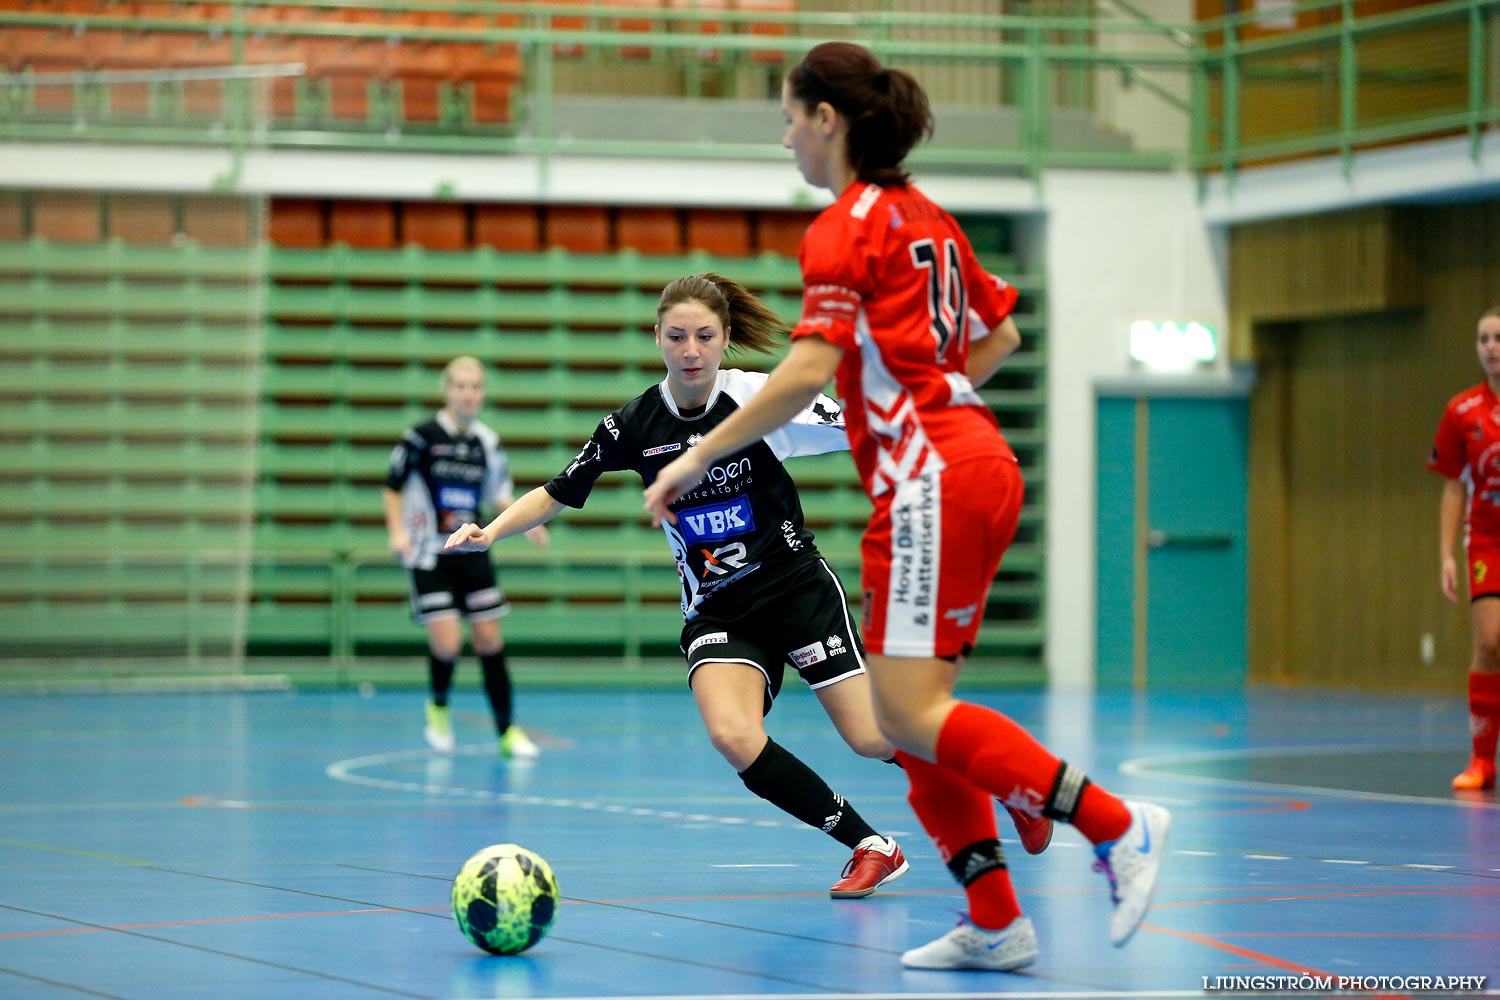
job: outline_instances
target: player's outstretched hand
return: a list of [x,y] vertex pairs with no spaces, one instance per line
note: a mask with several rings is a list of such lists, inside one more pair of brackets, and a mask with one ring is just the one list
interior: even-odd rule
[[706,470],[691,451],[670,462],[660,471],[652,483],[644,492],[644,509],[651,514],[653,526],[660,526],[663,520],[675,525],[677,521],[676,515],[669,510],[669,505],[696,486],[705,476]]
[[479,525],[472,523],[464,523],[461,527],[453,532],[446,541],[443,552],[463,552],[484,551],[490,546],[490,542],[483,529]]
[[525,536],[535,545],[540,549],[546,550],[550,543],[550,536],[546,527],[542,525],[539,525],[526,531]]

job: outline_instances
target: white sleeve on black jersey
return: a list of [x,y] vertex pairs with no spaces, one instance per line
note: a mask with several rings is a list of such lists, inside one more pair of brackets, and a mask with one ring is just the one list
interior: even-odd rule
[[590,439],[568,465],[543,487],[551,497],[566,506],[582,509],[598,477],[604,473],[631,468],[627,462],[628,449],[621,444],[622,420],[617,410],[599,423]]
[[[794,457],[816,455],[849,449],[849,445],[842,408],[835,399],[820,393],[807,408],[782,427],[765,436],[764,440],[779,460]],[[742,406],[764,386],[768,375],[731,369],[725,371],[721,389]]]
[[388,472],[385,485],[393,491],[400,491],[415,468],[415,459],[427,448],[424,439],[413,430],[406,430],[401,441],[397,443],[390,454]]
[[471,428],[484,446],[486,461],[486,472],[483,496],[497,511],[514,500],[514,483],[509,469],[508,456],[495,431],[484,424],[475,421]]

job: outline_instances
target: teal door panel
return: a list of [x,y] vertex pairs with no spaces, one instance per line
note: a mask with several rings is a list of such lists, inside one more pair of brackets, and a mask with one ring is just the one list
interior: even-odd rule
[[1147,644],[1148,687],[1154,688],[1242,688],[1246,673],[1246,548],[1247,436],[1245,400],[1227,399],[1152,399],[1148,443]]
[[1247,405],[1242,397],[1100,398],[1098,413],[1098,594],[1097,683],[1101,689],[1138,687],[1156,690],[1222,690],[1243,687],[1246,674],[1246,591]]
[[1127,689],[1133,685],[1134,655],[1134,540],[1136,399],[1108,397],[1098,399],[1097,442],[1097,574],[1096,683],[1100,689]]

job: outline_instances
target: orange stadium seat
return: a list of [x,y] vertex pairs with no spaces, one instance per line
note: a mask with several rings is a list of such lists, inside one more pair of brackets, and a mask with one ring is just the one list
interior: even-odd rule
[[[512,120],[511,102],[516,86],[522,75],[521,57],[515,43],[497,43],[477,40],[443,43],[443,58],[446,63],[446,78],[451,82],[463,85],[470,96],[470,116],[475,123],[502,124]],[[468,30],[505,29],[517,27],[520,19],[513,12],[496,15],[467,13],[432,14],[428,24]]]
[[701,209],[694,208],[687,212],[686,227],[686,243],[689,250],[700,250],[719,256],[749,256],[751,252],[751,230],[749,213],[741,210]]
[[19,195],[0,193],[0,242],[17,242],[25,239],[24,218],[24,205]]
[[784,256],[797,257],[803,235],[816,214],[812,212],[761,212],[758,218],[758,242],[760,252],[770,251]]
[[168,197],[154,195],[112,195],[109,204],[109,235],[129,244],[164,245],[170,243],[176,231],[176,223],[173,203]]
[[318,248],[324,246],[327,241],[325,206],[322,201],[311,199],[278,199],[273,200],[270,206],[268,228],[270,241],[277,246],[300,248]]
[[541,248],[541,219],[536,206],[492,203],[476,205],[474,220],[474,244],[508,252],[535,252]]
[[[674,30],[681,33],[701,35],[717,35],[724,31],[723,14],[729,8],[729,0],[670,0],[671,8],[679,10],[705,11],[705,20],[697,21],[686,20],[675,22]],[[717,61],[721,56],[720,49],[705,47],[697,50],[695,54],[699,59],[710,62]]]
[[419,245],[429,250],[452,251],[464,250],[468,248],[467,227],[464,205],[452,202],[415,201],[404,203],[402,207],[402,236],[405,243]]
[[619,248],[630,248],[646,254],[679,254],[683,252],[682,228],[677,210],[668,208],[620,208],[616,217],[616,242]]
[[[211,246],[248,246],[252,243],[251,214],[248,206],[237,198],[191,197],[182,198],[182,230],[187,237],[202,245]],[[317,245],[321,245],[321,219],[317,218],[319,240]]]
[[[621,17],[616,19],[610,27],[623,32],[649,32],[659,29],[661,23],[647,17]],[[618,7],[657,10],[662,6],[661,0],[605,0],[609,5]],[[650,57],[653,50],[646,46],[620,46],[619,51],[620,57],[628,59],[645,59]]]
[[32,201],[32,234],[57,242],[91,243],[100,241],[103,237],[99,201],[96,195],[56,192],[41,192],[34,195]]
[[330,203],[329,226],[330,238],[334,241],[343,242],[353,247],[367,249],[392,249],[396,244],[396,222],[394,205],[388,201],[372,200],[335,200]]
[[608,213],[604,207],[596,206],[551,205],[545,209],[545,229],[547,246],[560,247],[574,253],[603,253],[612,251]]
[[[550,27],[554,31],[584,30],[588,28],[588,19],[581,16],[555,16],[550,19]],[[558,43],[553,46],[554,55],[560,57],[577,57],[583,54],[585,46],[575,43]],[[594,0],[553,0],[558,5],[572,4],[585,5],[591,4]]]
[[[792,13],[796,11],[796,0],[734,0],[734,6],[737,10],[749,13]],[[759,21],[744,24],[741,28],[743,33],[751,35],[784,37],[789,35],[790,27],[786,22]],[[781,50],[751,50],[751,58],[757,61],[778,64],[786,61],[788,55]]]

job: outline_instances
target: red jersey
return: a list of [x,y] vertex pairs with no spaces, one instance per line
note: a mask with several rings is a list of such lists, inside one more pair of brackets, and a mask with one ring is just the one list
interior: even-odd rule
[[1447,405],[1436,434],[1428,468],[1450,479],[1463,478],[1469,489],[1468,531],[1473,535],[1500,541],[1500,402],[1487,383],[1481,383],[1453,397]]
[[843,401],[852,454],[868,494],[876,498],[899,483],[971,458],[1015,459],[993,416],[970,384],[966,373],[970,342],[986,336],[1011,314],[1017,300],[1017,290],[982,269],[956,221],[915,187],[855,183],[816,218],[801,241],[800,259],[805,289],[802,315],[791,336],[819,335],[845,351],[836,375],[837,392]]

